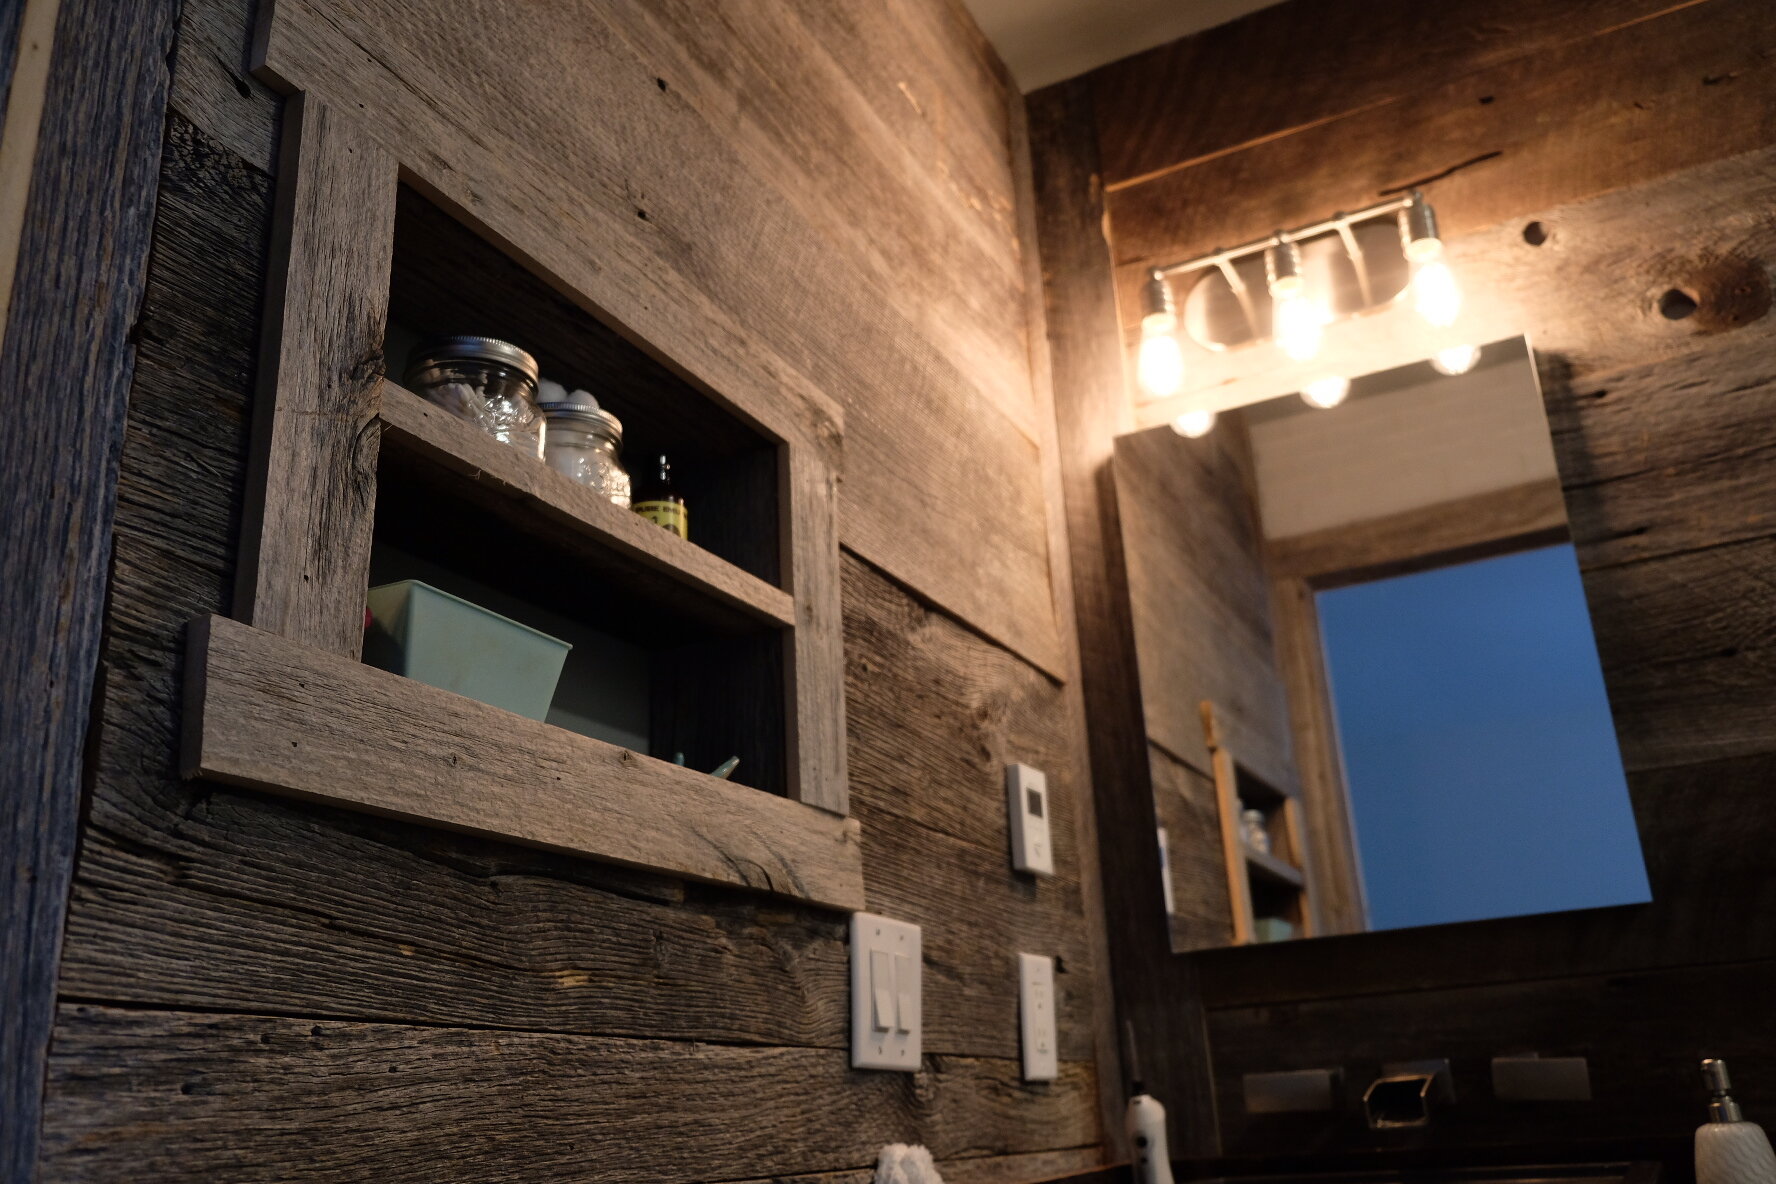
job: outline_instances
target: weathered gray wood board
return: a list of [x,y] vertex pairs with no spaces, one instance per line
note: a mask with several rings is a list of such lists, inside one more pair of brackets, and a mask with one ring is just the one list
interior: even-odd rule
[[[154,180],[176,5],[155,0],[124,6],[66,0],[61,5],[33,163],[22,164],[29,184],[0,357],[6,421],[0,442],[6,477],[0,496],[0,570],[7,574],[0,604],[0,901],[0,1181],[28,1180],[36,1151],[44,1064],[84,782],[83,767],[101,647],[119,445],[124,429],[155,193]],[[11,47],[0,46],[0,87],[10,82]],[[0,23],[12,29],[16,4]]]
[[1265,541],[1266,568],[1274,578],[1305,579],[1318,588],[1377,579],[1434,566],[1480,559],[1492,554],[1565,540],[1569,533],[1563,492],[1557,479],[1552,478],[1348,524]]
[[[1231,1066],[1217,1072],[1217,1091],[1232,1144],[1245,1147],[1309,1144],[1331,1150],[1367,1145],[1372,1137],[1361,1118],[1361,1092],[1387,1061],[1408,1059],[1427,1046],[1450,1058],[1457,1085],[1475,1085],[1437,1116],[1425,1140],[1434,1147],[1513,1142],[1571,1145],[1575,1125],[1583,1127],[1587,1141],[1669,1139],[1681,1149],[1696,1125],[1694,1061],[1709,1051],[1733,1046],[1751,1064],[1776,1054],[1776,1028],[1748,1020],[1743,1001],[1776,993],[1776,962],[1765,960],[1660,973],[1566,977],[1435,992],[1395,992],[1274,1007],[1211,1012],[1209,1037]],[[1593,1094],[1591,1103],[1530,1104],[1497,1100],[1489,1088],[1491,1057],[1509,1051],[1586,1057]],[[1247,1116],[1242,1099],[1241,1072],[1336,1066],[1346,1069],[1339,1114]],[[1768,1111],[1776,1094],[1763,1076],[1740,1091],[1747,1112]]]
[[1243,766],[1285,792],[1295,784],[1286,702],[1272,634],[1262,539],[1255,500],[1250,491],[1251,457],[1242,424],[1231,421],[1201,439],[1189,440],[1164,427],[1117,438],[1114,471],[1148,738],[1204,774],[1210,770],[1200,704],[1212,700],[1223,741]]
[[[409,1050],[435,1041],[434,1077],[364,1101],[349,1122],[399,1155],[378,1174],[433,1180],[461,1169],[428,1104],[483,1108],[486,1178],[699,1180],[861,1172],[883,1137],[930,1139],[955,1180],[1010,1184],[1098,1163],[1093,977],[1071,805],[1080,790],[1064,773],[1070,695],[1043,672],[849,554],[839,587],[850,761],[863,839],[867,907],[923,922],[935,957],[926,974],[926,1069],[917,1079],[849,1072],[844,920],[810,907],[176,776],[183,623],[228,608],[270,208],[264,93],[194,53],[171,121],[140,366],[122,466],[120,532],[91,809],[68,933],[65,992],[124,1024],[104,1035],[65,1012],[68,1051],[50,1098],[58,1154],[45,1179],[163,1178],[280,1178],[307,1148],[306,1127],[257,1144],[251,1165],[217,1168],[228,1121],[214,1096],[181,1092],[199,1061],[287,1114],[325,1114],[339,1099],[337,1067],[375,1044],[416,1072]],[[975,93],[983,77],[947,5],[804,15],[835,55],[877,82],[906,77],[930,117],[880,104],[896,133],[969,143],[1007,92]],[[1001,762],[1028,759],[1051,772],[1062,875],[1040,882],[1011,873],[1005,846]],[[1062,1082],[1019,1086],[1015,952],[1051,949],[1060,956]],[[683,1128],[652,1108],[615,1121],[623,1093],[598,1083],[649,1076],[707,1130],[753,1131],[761,1148],[748,1159],[675,1147]],[[184,22],[230,63],[223,30],[246,26],[218,0],[192,0]],[[845,1136],[789,1116],[791,1138],[756,1117],[774,1095],[845,1124]],[[710,1096],[703,1073],[734,1063],[752,1089]],[[261,1055],[286,1037],[322,1053],[309,1069]],[[309,1033],[316,1024],[375,1035],[329,1053]],[[879,56],[887,20],[903,25],[921,52]],[[209,1141],[210,1162],[174,1161],[168,1148],[187,1135]],[[314,1170],[342,1179],[359,1173],[343,1151]],[[759,287],[752,297],[789,302],[807,294]],[[927,76],[947,90],[940,104],[918,88]],[[154,1044],[166,1059],[137,1058],[135,1040]],[[379,1061],[378,1089],[404,1079]],[[491,1070],[528,1065],[490,1089]],[[549,1083],[575,1079],[571,1098]]]
[[[847,545],[1051,673],[1059,673],[1059,651],[1049,586],[1046,512],[1038,445],[983,392],[989,374],[1015,374],[1029,399],[1023,337],[958,356],[919,329],[921,301],[902,259],[886,283],[854,248],[854,230],[835,243],[797,207],[815,195],[842,212],[856,182],[815,183],[806,169],[751,150],[759,133],[731,124],[732,92],[678,69],[679,54],[715,35],[699,10],[667,21],[654,7],[634,4],[546,12],[471,4],[427,8],[422,20],[394,1],[343,6],[324,0],[278,0],[263,34],[262,75],[352,106],[423,189],[486,228],[489,235],[617,326],[754,419],[790,418],[783,433],[791,442],[819,435],[819,410],[830,398],[845,409],[847,447],[841,531]],[[723,39],[720,60],[742,63],[732,43],[770,42],[769,32]],[[1022,278],[1000,260],[988,289],[1016,290]],[[965,300],[975,294],[972,272],[947,270]],[[868,156],[864,146],[893,140],[845,141],[845,161]],[[934,235],[954,216],[914,212]],[[747,70],[747,85],[776,89],[776,77]],[[523,71],[477,67],[506,60],[527,62]],[[674,52],[662,50],[655,22],[662,20]],[[480,51],[466,60],[454,48],[470,44]],[[764,28],[763,10],[742,22]],[[1009,180],[1009,159],[991,166]],[[800,42],[788,53],[818,53]]]
[[1683,0],[1605,0],[1579,5],[1550,5],[1533,0],[1494,0],[1486,5],[1424,5],[1411,0],[1304,0],[1285,12],[1267,9],[1103,67],[1088,77],[1096,108],[1105,184],[1113,190],[1234,150],[1376,108],[1404,119],[1425,90],[1515,59],[1532,57],[1685,5]]
[[[1568,24],[1568,40],[1484,69],[1437,77],[1410,67],[1411,98],[1360,108],[1281,136],[1256,140],[1111,194],[1109,200],[1119,268],[1179,259],[1364,205],[1380,196],[1450,170],[1428,189],[1445,233],[1455,235],[1765,145],[1776,132],[1770,105],[1776,90],[1776,33],[1760,0],[1709,0],[1694,4],[1595,4],[1551,20]],[[1400,20],[1410,5],[1389,3],[1378,19],[1397,18],[1377,33],[1406,50],[1409,19],[1453,25],[1493,16],[1490,5],[1445,6]],[[1317,72],[1335,87],[1370,70],[1345,58],[1350,67]],[[1655,18],[1622,24],[1609,18],[1630,7],[1670,9]],[[1273,16],[1308,23],[1311,8]],[[1383,70],[1383,86],[1398,85],[1401,73]],[[1595,20],[1589,37],[1573,26]]]
[[[287,1181],[293,1159],[314,1180],[433,1181],[441,1171],[491,1181],[598,1178],[613,1181],[714,1180],[773,1173],[793,1164],[816,1169],[868,1164],[885,1142],[923,1143],[943,1157],[1078,1147],[1096,1136],[1090,1067],[1069,1063],[1054,1084],[1024,1085],[1017,1061],[935,1057],[911,1090],[902,1075],[856,1073],[840,1050],[763,1048],[551,1034],[313,1022],[303,1019],[137,1011],[70,1004],[62,1010],[53,1090],[63,1099],[58,1123],[45,1145],[46,1179]],[[661,1138],[665,1118],[682,1137]]]
[[287,107],[266,299],[265,347],[253,417],[253,458],[247,486],[236,613],[255,627],[353,659],[359,657],[364,635],[363,602],[369,567],[380,433],[375,424],[381,388],[397,183],[397,162],[364,133],[348,111],[305,96]]
[[186,656],[184,775],[224,782],[611,861],[853,910],[864,904],[857,822],[508,712],[214,615],[192,623]]

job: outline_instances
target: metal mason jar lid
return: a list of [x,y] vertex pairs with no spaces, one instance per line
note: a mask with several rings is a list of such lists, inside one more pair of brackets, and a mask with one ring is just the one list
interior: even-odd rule
[[477,336],[453,336],[428,340],[413,354],[406,372],[410,376],[425,368],[452,361],[478,361],[498,364],[522,372],[534,385],[539,375],[538,364],[532,355],[514,344],[494,338]]
[[598,407],[596,399],[585,390],[575,390],[561,399],[539,404],[549,423],[560,421],[604,434],[620,445],[622,437],[622,425],[615,415]]

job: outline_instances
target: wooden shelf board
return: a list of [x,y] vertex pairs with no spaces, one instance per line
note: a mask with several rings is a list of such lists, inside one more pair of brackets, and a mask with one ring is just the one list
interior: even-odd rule
[[[725,626],[790,628],[796,624],[795,604],[791,595],[608,500],[392,382],[384,380],[380,410],[384,450],[409,454],[461,476],[466,492],[508,516],[522,517],[530,526],[555,530],[599,550],[610,560],[651,581],[655,588],[678,590],[682,607]],[[771,522],[762,529],[779,529]]]
[[207,616],[189,627],[184,774],[387,816],[793,898],[848,912],[864,908],[860,827],[855,820],[721,780],[505,711],[223,618]]
[[1243,846],[1247,866],[1252,873],[1297,889],[1304,887],[1304,876],[1300,870],[1275,855],[1263,852],[1249,846]]

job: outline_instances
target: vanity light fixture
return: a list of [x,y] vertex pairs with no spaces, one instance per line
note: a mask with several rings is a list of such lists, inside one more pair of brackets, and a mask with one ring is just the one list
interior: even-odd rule
[[[1270,339],[1293,362],[1308,362],[1318,354],[1325,327],[1333,318],[1327,305],[1311,289],[1303,272],[1299,243],[1325,235],[1339,235],[1366,304],[1370,300],[1371,274],[1353,226],[1397,213],[1402,253],[1412,272],[1406,289],[1418,314],[1435,328],[1447,328],[1459,317],[1463,294],[1447,262],[1434,211],[1420,190],[1290,231],[1280,230],[1262,239],[1179,263],[1150,268],[1143,286],[1141,333],[1137,378],[1146,393],[1162,399],[1182,390],[1186,366],[1179,338],[1181,323],[1170,281],[1173,276],[1214,268],[1221,272],[1255,339],[1260,337],[1261,310],[1233,264],[1262,251],[1270,302]],[[1306,384],[1300,395],[1311,406],[1327,409],[1340,405],[1349,391],[1349,379],[1328,374]],[[1477,347],[1463,346],[1440,350],[1432,362],[1442,374],[1461,374],[1472,368],[1479,356]],[[1174,420],[1175,431],[1192,438],[1206,434],[1215,424],[1214,408],[1190,408]]]

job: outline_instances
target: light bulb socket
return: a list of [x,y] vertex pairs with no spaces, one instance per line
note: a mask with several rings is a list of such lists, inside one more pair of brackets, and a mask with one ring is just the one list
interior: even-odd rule
[[1151,269],[1142,289],[1143,318],[1159,316],[1176,316],[1176,306],[1170,284],[1158,269]]
[[1436,257],[1443,249],[1435,211],[1419,190],[1413,190],[1409,203],[1400,212],[1399,221],[1403,250],[1408,259],[1415,262],[1422,262]]
[[1293,242],[1283,238],[1280,230],[1277,235],[1278,242],[1265,251],[1266,274],[1268,291],[1274,296],[1292,295],[1301,291],[1305,285],[1301,270],[1301,258],[1298,246]]

